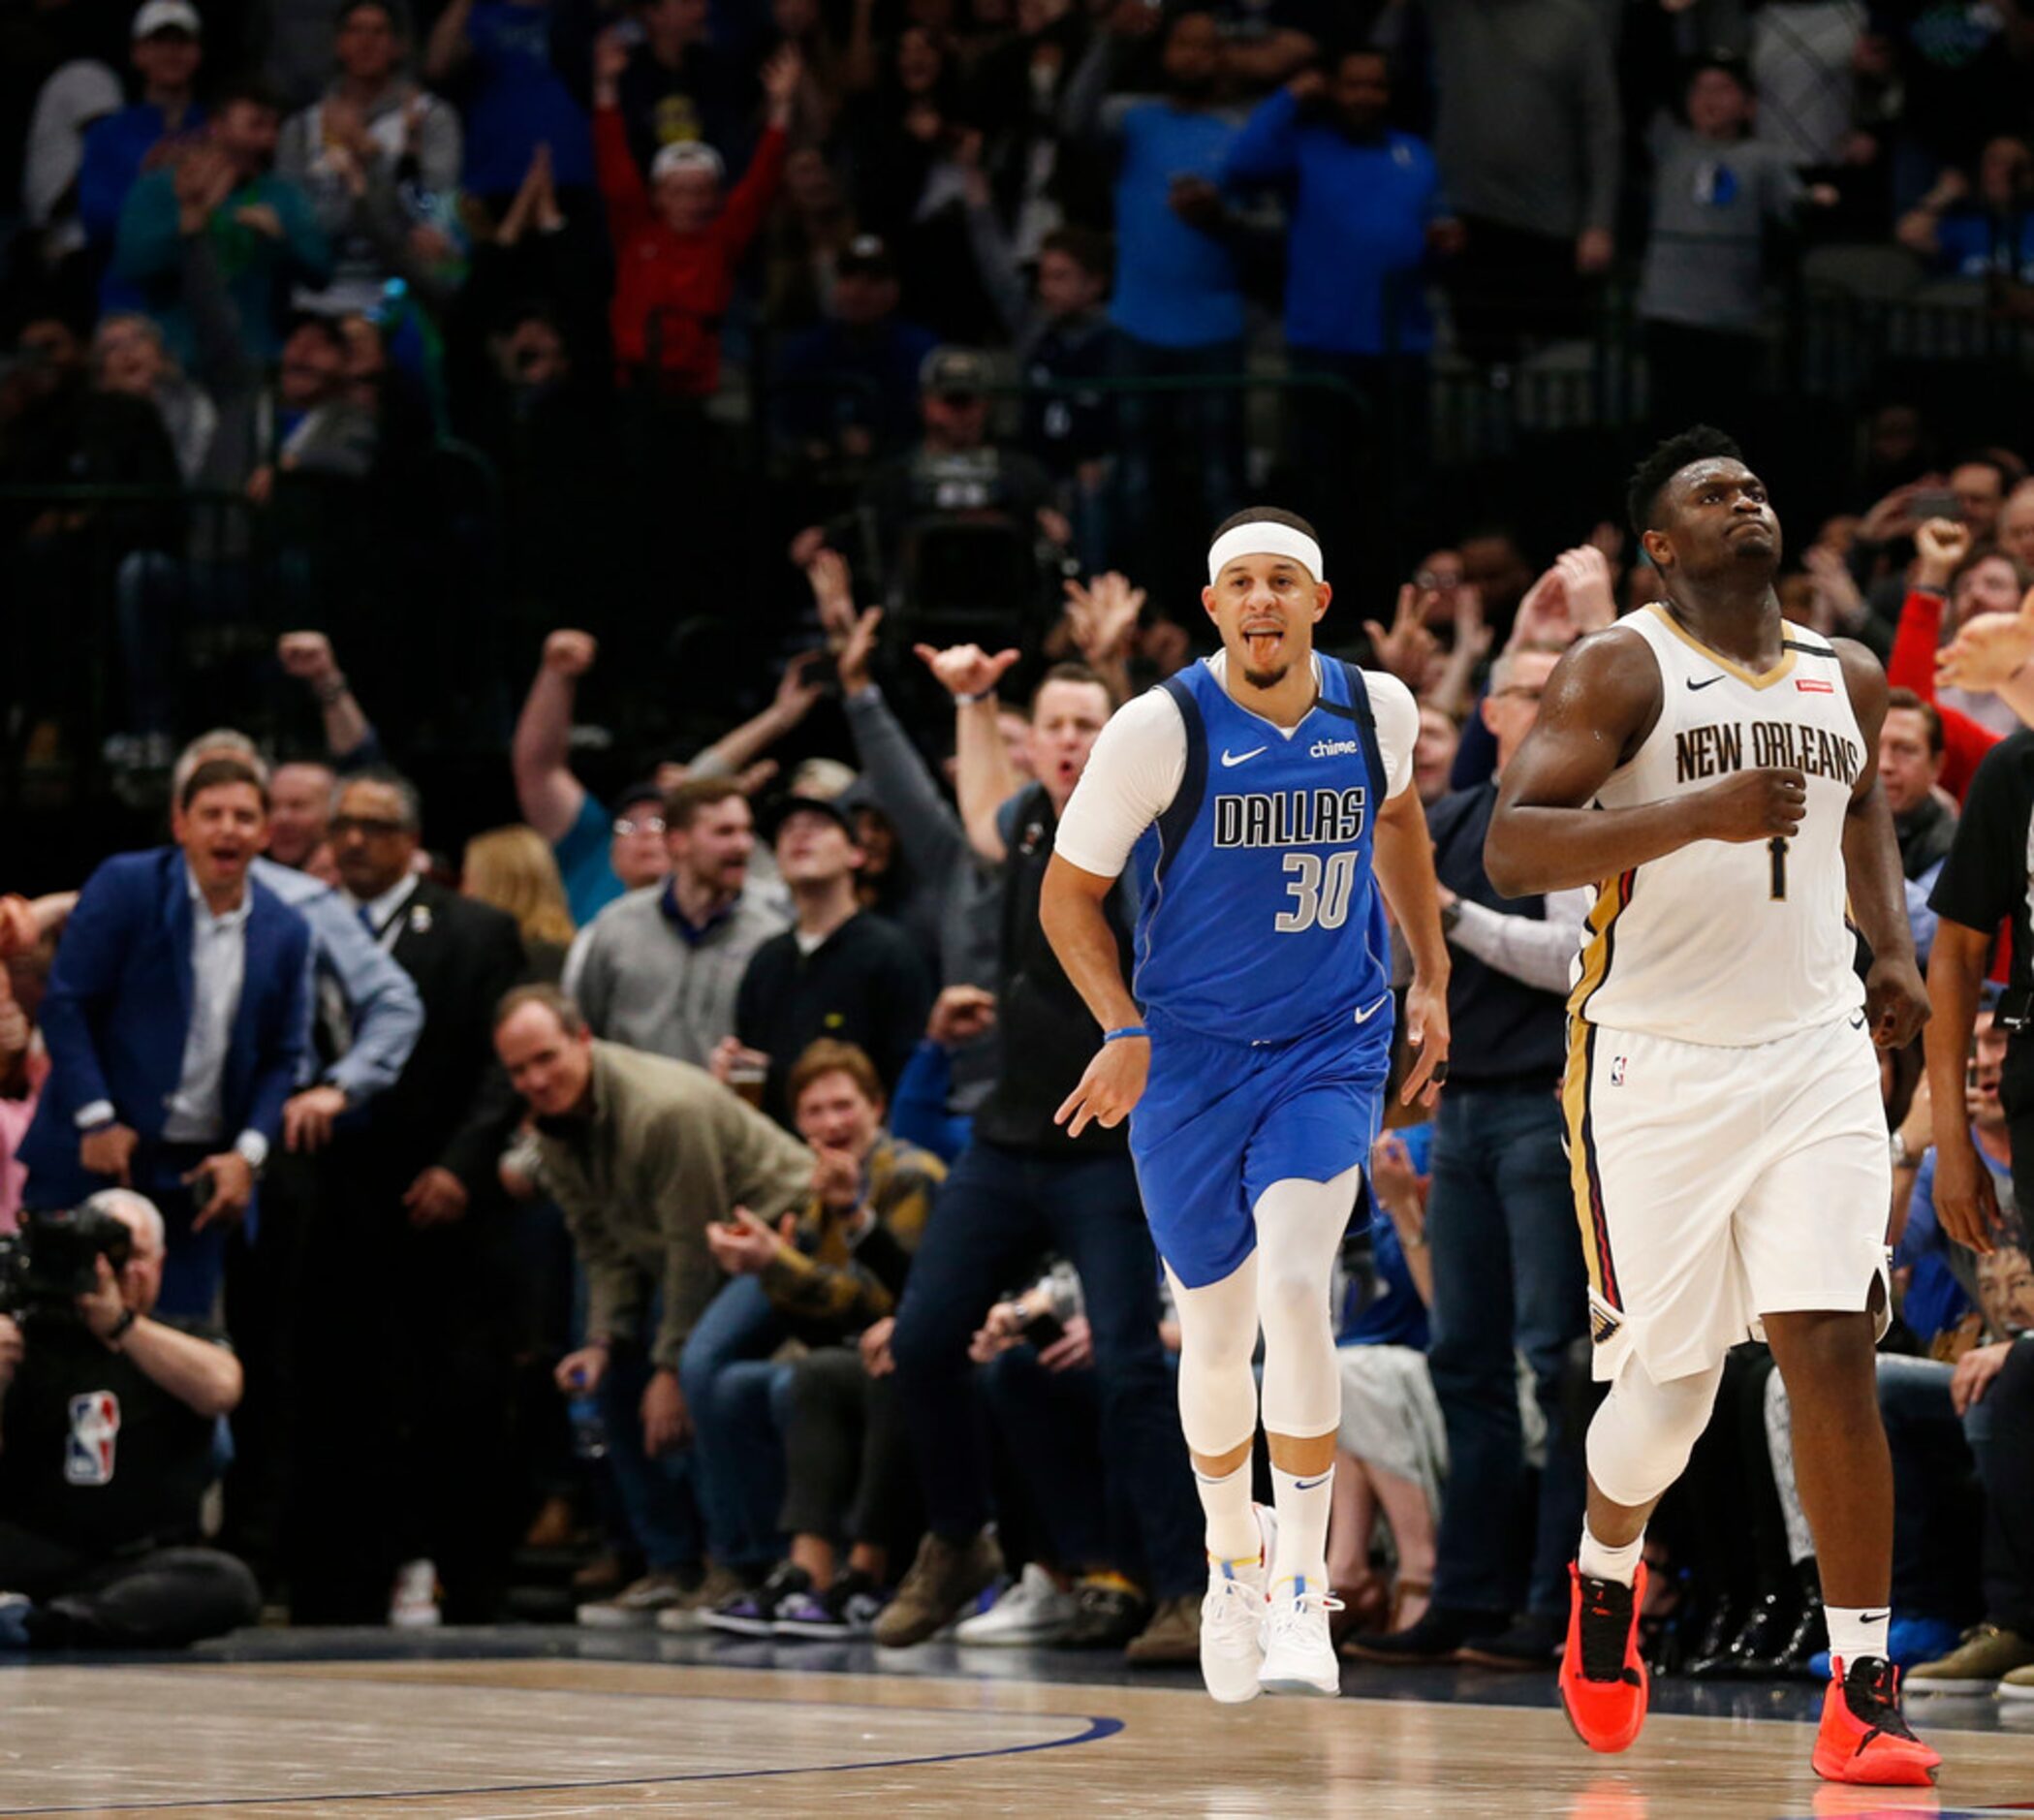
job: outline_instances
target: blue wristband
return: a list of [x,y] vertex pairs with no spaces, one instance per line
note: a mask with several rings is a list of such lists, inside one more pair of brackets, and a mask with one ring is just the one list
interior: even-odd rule
[[1142,1038],[1148,1040],[1150,1032],[1144,1025],[1131,1025],[1106,1031],[1103,1040],[1105,1045],[1125,1039]]

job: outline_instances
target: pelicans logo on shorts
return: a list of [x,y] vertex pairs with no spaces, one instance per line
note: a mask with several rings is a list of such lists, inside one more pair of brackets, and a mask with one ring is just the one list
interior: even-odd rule
[[105,1486],[114,1477],[116,1438],[120,1424],[119,1402],[114,1393],[104,1391],[77,1396],[69,1400],[70,1432],[67,1439],[64,1471],[66,1483],[82,1486]]

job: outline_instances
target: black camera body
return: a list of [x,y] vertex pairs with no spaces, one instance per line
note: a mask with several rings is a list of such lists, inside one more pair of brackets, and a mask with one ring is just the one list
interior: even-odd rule
[[97,1260],[104,1256],[116,1273],[129,1259],[134,1241],[131,1229],[113,1214],[89,1203],[73,1209],[25,1213],[17,1233],[0,1239],[0,1315],[74,1313],[76,1300],[97,1287]]

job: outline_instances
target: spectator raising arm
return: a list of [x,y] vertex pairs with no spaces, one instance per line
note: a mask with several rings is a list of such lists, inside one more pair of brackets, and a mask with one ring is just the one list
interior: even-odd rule
[[555,845],[572,830],[586,800],[586,791],[570,770],[568,756],[578,680],[591,669],[599,652],[596,640],[585,632],[561,628],[548,636],[538,671],[516,727],[512,744],[512,769],[521,817],[547,841]]
[[339,770],[356,770],[379,764],[384,756],[378,735],[351,690],[346,675],[339,670],[329,639],[322,632],[302,631],[284,634],[278,642],[277,656],[285,672],[307,684],[321,707],[328,753]]
[[473,0],[452,0],[431,29],[427,43],[423,73],[427,82],[435,87],[443,83],[471,56],[472,45],[469,28]]
[[1003,838],[995,824],[998,810],[1023,784],[1009,755],[997,720],[997,684],[1020,655],[1012,647],[991,655],[973,643],[939,649],[921,643],[914,650],[955,701],[959,803],[963,824],[976,852],[990,864],[1000,864],[1006,855]]
[[701,777],[741,774],[760,759],[762,754],[800,724],[820,698],[822,687],[815,678],[818,667],[828,661],[825,651],[812,651],[794,658],[785,669],[770,706],[707,746],[689,763],[688,774]]

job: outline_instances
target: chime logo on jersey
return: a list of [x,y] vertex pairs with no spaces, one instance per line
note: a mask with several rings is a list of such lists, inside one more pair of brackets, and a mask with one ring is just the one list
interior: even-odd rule
[[104,1391],[73,1396],[69,1402],[70,1430],[67,1438],[64,1476],[68,1484],[83,1486],[109,1485],[114,1476],[116,1438],[120,1424],[119,1402],[114,1393]]

